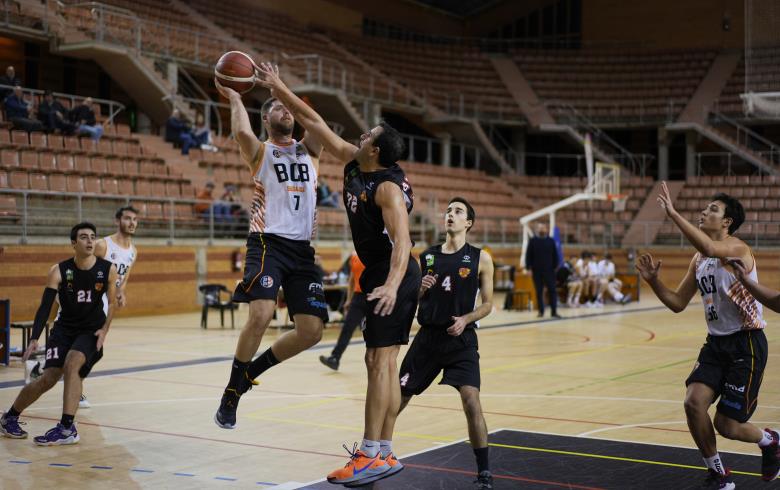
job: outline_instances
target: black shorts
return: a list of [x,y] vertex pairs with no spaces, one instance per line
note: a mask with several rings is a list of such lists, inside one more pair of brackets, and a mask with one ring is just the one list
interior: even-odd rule
[[686,386],[698,381],[713,389],[720,398],[717,408],[718,412],[741,423],[747,422],[757,408],[757,398],[768,356],[767,341],[763,330],[747,330],[724,336],[708,335],[705,343],[701,349],[693,370],[686,381]]
[[[373,313],[378,300],[368,301],[363,335],[367,348],[376,348],[408,344],[410,330],[416,313],[418,301],[418,294],[421,282],[421,273],[419,265],[415,259],[410,256],[406,273],[398,289],[395,305],[391,315],[381,316]],[[375,266],[367,267],[361,275],[360,284],[362,291],[367,295],[376,288],[385,284],[389,271],[389,264],[382,264]]]
[[247,250],[245,263],[244,278],[234,291],[233,300],[240,303],[247,303],[259,299],[276,300],[279,288],[282,287],[291,318],[298,314],[304,314],[316,316],[327,322],[328,316],[322,281],[322,270],[315,265],[314,250],[307,241],[299,241],[282,238],[274,235],[251,233],[247,240]]
[[400,377],[401,391],[403,396],[419,395],[428,388],[443,369],[444,373],[440,384],[449,385],[458,389],[462,386],[472,386],[479,389],[481,385],[477,334],[473,328],[466,328],[460,336],[454,337],[441,328],[428,328],[424,327],[419,330],[402,362],[400,370]]
[[[54,368],[62,368],[69,350],[74,350],[83,353],[87,360],[80,373],[82,378],[86,376],[93,365],[99,360],[97,346],[97,337],[93,331],[73,330],[55,326],[52,330],[46,342],[45,364],[43,369]],[[84,371],[85,366],[90,367]]]

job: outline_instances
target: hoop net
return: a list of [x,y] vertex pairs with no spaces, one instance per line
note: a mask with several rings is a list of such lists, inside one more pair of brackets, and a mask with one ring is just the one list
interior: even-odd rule
[[607,194],[607,200],[613,202],[613,208],[614,212],[621,212],[625,211],[628,198],[628,196],[623,194]]

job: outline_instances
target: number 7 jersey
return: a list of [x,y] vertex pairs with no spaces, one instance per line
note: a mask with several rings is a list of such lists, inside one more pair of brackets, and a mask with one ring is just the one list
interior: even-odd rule
[[[696,265],[696,282],[702,298],[709,334],[716,336],[730,335],[741,330],[752,330],[765,328],[766,323],[763,319],[763,312],[761,303],[757,301],[726,266],[718,258],[706,257],[697,254]],[[754,267],[747,276],[757,283],[757,267],[754,259]]]
[[255,160],[260,164],[253,178],[255,187],[250,209],[250,233],[259,233],[270,234],[293,240],[311,241],[316,231],[316,197],[317,173],[311,157],[304,145],[293,139],[291,144],[287,145],[274,144],[269,141],[264,142]]

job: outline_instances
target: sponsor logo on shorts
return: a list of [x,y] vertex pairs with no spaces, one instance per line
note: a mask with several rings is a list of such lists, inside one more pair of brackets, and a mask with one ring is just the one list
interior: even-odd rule
[[261,282],[260,283],[262,287],[266,288],[270,288],[273,286],[274,282],[272,277],[267,275],[261,278]]
[[400,379],[400,386],[404,387],[407,385],[410,375],[409,373],[405,373]]
[[425,258],[426,260],[426,267],[430,267],[434,265],[434,256],[430,254],[427,254]]
[[307,298],[307,300],[310,306],[314,308],[323,309],[327,309],[327,305],[325,302],[319,301],[314,298]]
[[464,278],[468,277],[471,271],[470,268],[467,268],[463,267],[459,269],[459,273],[460,277]]
[[324,292],[322,284],[318,283],[310,283],[308,287],[309,292],[315,293],[315,295],[318,291],[320,293]]
[[729,383],[725,383],[724,386],[729,389],[740,393],[744,393],[745,391],[745,386],[737,386]]
[[743,408],[742,404],[722,398],[721,397],[720,403],[724,405],[737,410],[741,410]]

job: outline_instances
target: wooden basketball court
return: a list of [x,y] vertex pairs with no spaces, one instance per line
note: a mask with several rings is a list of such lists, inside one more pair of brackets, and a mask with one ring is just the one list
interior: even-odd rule
[[[0,439],[0,466],[4,488],[263,488],[286,484],[282,489],[314,484],[348,459],[340,444],[351,446],[362,437],[365,373],[361,338],[356,335],[337,373],[321,365],[317,358],[331,350],[339,329],[329,329],[320,345],[267,372],[259,385],[241,399],[236,430],[220,430],[212,420],[227,377],[239,329],[199,329],[199,314],[116,319],[107,341],[106,354],[84,386],[92,406],[76,414],[82,442],[74,446],[38,448],[28,440]],[[639,303],[595,309],[561,310],[565,320],[539,322],[533,312],[497,312],[488,318],[479,334],[483,383],[482,401],[489,430],[514,431],[513,446],[523,447],[524,433],[542,433],[577,437],[587,447],[590,438],[693,448],[682,409],[683,385],[706,335],[701,305],[695,303],[677,316],[664,308],[650,293]],[[393,447],[400,456],[446,448],[467,436],[459,397],[453,388],[435,385],[400,414]],[[777,388],[777,315],[768,311],[769,363],[754,420],[760,427],[780,425],[780,392]],[[31,437],[47,431],[61,417],[61,383],[21,415]],[[439,481],[448,488],[472,488],[474,461],[464,458],[460,467],[440,474],[433,465],[424,471],[426,487]],[[506,459],[496,475],[496,488],[517,488],[538,461],[534,452],[523,452],[508,471]],[[0,372],[0,409],[6,410],[17,394],[24,372],[18,361]],[[759,455],[754,446],[718,439],[721,451]],[[753,484],[759,484],[756,468],[741,468]],[[665,472],[649,455],[637,463]],[[271,328],[261,349],[270,344],[279,331]],[[691,483],[699,483],[704,471],[691,471]],[[240,310],[236,320],[241,325],[247,312]],[[588,488],[609,488],[592,481]],[[392,488],[391,479],[376,488]]]

